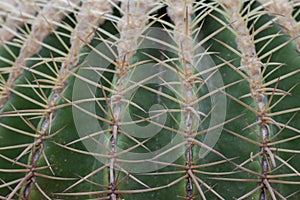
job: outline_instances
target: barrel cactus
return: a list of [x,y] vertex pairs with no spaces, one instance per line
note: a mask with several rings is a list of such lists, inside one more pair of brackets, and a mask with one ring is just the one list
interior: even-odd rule
[[300,88],[299,84],[300,46],[299,1],[295,0],[84,0],[1,0],[0,5],[0,67],[1,74],[0,113],[0,199],[21,199],[25,200],[58,199],[138,200],[143,199],[259,199],[300,199],[299,185],[300,181],[299,142],[300,134]]

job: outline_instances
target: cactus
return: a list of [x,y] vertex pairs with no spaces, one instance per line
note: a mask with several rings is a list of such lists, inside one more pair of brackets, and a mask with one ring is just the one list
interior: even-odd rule
[[104,199],[112,200],[169,199],[300,199],[299,132],[300,88],[298,84],[300,58],[299,1],[277,0],[127,0],[51,0],[47,1],[27,0],[2,0],[0,4],[0,64],[1,68],[0,119],[0,199]]

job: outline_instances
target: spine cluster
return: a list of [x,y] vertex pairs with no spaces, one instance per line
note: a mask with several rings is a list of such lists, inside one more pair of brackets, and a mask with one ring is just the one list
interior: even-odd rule
[[[56,76],[52,94],[47,101],[48,105],[47,106],[46,113],[43,113],[43,120],[41,124],[40,129],[36,132],[39,136],[33,145],[30,162],[31,166],[27,176],[28,177],[24,183],[24,189],[23,195],[24,199],[28,199],[30,194],[31,189],[35,183],[37,163],[39,159],[43,154],[43,147],[44,141],[50,138],[51,136],[46,136],[47,131],[49,131],[52,122],[55,116],[55,111],[61,97],[66,88],[66,82],[71,75],[70,71],[78,62],[79,58],[79,54],[82,47],[90,42],[93,37],[95,30],[100,24],[104,23],[105,15],[112,12],[112,6],[108,1],[104,0],[95,0],[91,1],[84,1],[81,6],[77,16],[77,24],[72,32],[70,41],[71,45],[69,52],[64,58],[61,65],[60,70]],[[62,15],[58,18],[62,19]],[[63,5],[59,5],[58,8]],[[44,157],[46,160],[48,159]]]
[[192,145],[193,134],[197,129],[195,131],[195,125],[199,124],[198,119],[200,119],[198,113],[194,107],[194,103],[196,99],[195,90],[196,92],[194,70],[194,49],[192,33],[192,21],[193,5],[194,1],[190,0],[184,1],[170,0],[168,7],[168,13],[170,17],[174,23],[174,40],[177,45],[178,49],[178,53],[181,69],[180,68],[181,74],[180,79],[183,90],[183,100],[185,120],[183,127],[184,133],[187,141],[186,148],[185,156],[186,162],[186,175],[187,179],[186,188],[186,199],[194,199],[193,191],[193,187],[194,183],[196,184],[200,194],[203,199],[206,199],[204,194],[201,188],[196,180],[195,176],[193,172],[193,143]]
[[300,30],[300,23],[296,21],[294,17],[293,16],[293,10],[294,6],[293,5],[293,1],[283,0],[259,0],[269,12],[268,13],[275,16],[278,23],[286,34],[292,37],[295,41],[298,53],[299,51],[300,53],[300,36],[299,38]]
[[[9,77],[6,83],[4,84],[0,98],[0,108],[3,106],[9,97],[11,92],[10,89],[14,84],[17,79],[21,76],[24,71],[26,64],[27,59],[33,55],[39,52],[40,48],[42,47],[43,41],[46,37],[56,29],[58,24],[68,12],[67,9],[79,3],[79,0],[61,1],[53,0],[45,4],[43,8],[39,13],[33,23],[31,31],[29,35],[27,36],[18,56],[15,61],[12,67],[12,71],[10,72]],[[28,10],[34,10],[29,4],[24,2],[23,6],[27,8],[29,6]]]
[[[258,125],[261,138],[261,156],[262,154],[261,166],[262,174],[260,178],[261,180],[261,189],[260,200],[267,199],[267,191],[273,193],[269,186],[269,182],[268,175],[271,170],[270,165],[269,158],[273,159],[274,157],[270,150],[269,145],[268,147],[270,133],[270,129],[269,124],[274,122],[267,117],[266,113],[268,109],[265,102],[266,97],[265,93],[265,89],[263,85],[263,79],[262,68],[264,68],[264,64],[259,60],[255,47],[254,36],[250,34],[250,30],[247,28],[247,24],[244,17],[240,14],[242,3],[242,1],[237,2],[234,0],[229,0],[227,1],[223,1],[223,4],[228,11],[228,17],[230,21],[232,29],[236,36],[236,42],[241,55],[241,61],[240,66],[243,71],[248,75],[248,80],[250,88],[250,94],[256,106],[256,111],[257,121],[248,127]],[[276,165],[273,161],[273,165]]]
[[0,43],[2,46],[6,42],[10,40],[17,35],[17,30],[20,25],[21,27],[32,18],[33,18],[37,10],[36,0],[22,0],[18,1],[14,0],[5,0],[0,2],[0,11],[2,11],[8,15],[2,20],[5,20],[0,29]]
[[[5,26],[5,21],[9,12],[10,12],[10,10],[14,8],[15,6],[16,8],[17,2],[13,0],[14,1],[5,0],[0,2],[0,23],[2,27],[0,28],[0,32],[3,32],[3,26]],[[0,43],[3,44],[3,41]]]
[[123,15],[120,19],[117,25],[119,31],[120,37],[117,43],[117,52],[118,50],[116,69],[117,80],[114,87],[114,91],[112,96],[110,100],[112,115],[111,131],[112,133],[110,141],[110,151],[109,174],[109,183],[111,191],[109,195],[111,200],[118,200],[118,195],[116,192],[117,187],[115,170],[117,161],[117,140],[120,129],[121,128],[120,121],[122,109],[122,104],[124,104],[124,91],[126,83],[128,83],[129,79],[130,63],[132,57],[135,53],[138,47],[138,38],[146,26],[151,10],[155,4],[155,0],[147,0],[143,1],[135,0],[125,0],[127,1],[122,1],[121,8]]
[[[64,59],[64,60],[60,69],[60,76],[58,77],[58,81],[57,86],[63,86],[65,81],[65,77],[69,71],[69,69],[77,64],[79,59],[79,53],[81,49],[84,45],[89,44],[94,36],[95,31],[99,25],[104,23],[105,19],[105,15],[112,13],[112,6],[110,2],[106,0],[93,0],[91,1],[83,1],[78,14],[77,19],[77,24],[75,28],[72,32],[70,42],[71,40],[71,46],[69,52]],[[62,88],[56,87],[58,93],[62,91]]]

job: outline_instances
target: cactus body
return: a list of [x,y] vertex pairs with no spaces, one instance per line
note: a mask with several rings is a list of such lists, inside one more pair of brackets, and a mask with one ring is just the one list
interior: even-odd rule
[[171,199],[299,199],[300,172],[299,155],[300,126],[299,119],[300,102],[299,69],[300,62],[299,47],[299,2],[284,0],[228,1],[216,0],[206,1],[198,0],[90,0],[86,1],[72,0],[26,1],[1,1],[0,13],[0,68],[1,72],[0,115],[0,199],[106,199],[110,200]]

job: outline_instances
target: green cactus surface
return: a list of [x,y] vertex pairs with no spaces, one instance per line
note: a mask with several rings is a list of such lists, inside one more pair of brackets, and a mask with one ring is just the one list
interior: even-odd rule
[[103,200],[182,199],[189,200],[204,199],[251,199],[255,200],[300,199],[300,21],[300,0],[0,0],[0,199],[10,200],[77,199]]

